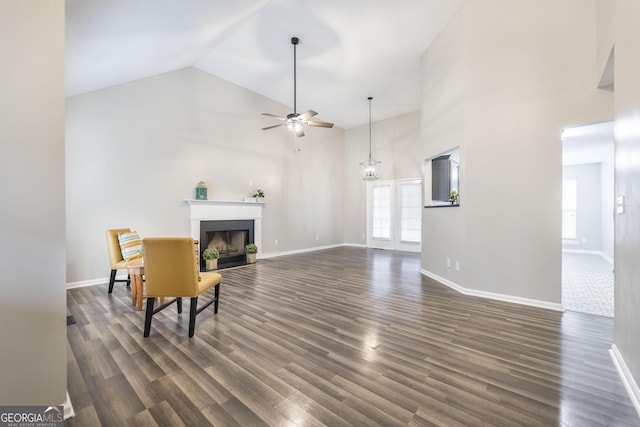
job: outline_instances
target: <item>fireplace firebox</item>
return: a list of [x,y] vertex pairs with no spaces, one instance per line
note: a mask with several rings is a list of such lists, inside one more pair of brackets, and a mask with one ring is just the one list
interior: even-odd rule
[[208,220],[200,222],[200,267],[201,271],[205,271],[205,262],[202,257],[204,250],[208,248],[217,248],[219,253],[218,269],[221,269],[246,264],[246,256],[244,252],[245,245],[249,243],[254,243],[254,220]]

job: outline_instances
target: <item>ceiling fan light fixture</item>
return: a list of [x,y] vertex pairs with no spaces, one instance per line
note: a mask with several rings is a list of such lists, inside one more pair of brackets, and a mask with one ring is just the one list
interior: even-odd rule
[[369,105],[369,153],[368,160],[360,163],[361,171],[362,175],[362,179],[366,181],[370,181],[378,179],[379,168],[382,162],[373,159],[372,154],[372,132],[371,105],[372,97],[368,97]]
[[302,124],[298,121],[293,121],[288,124],[288,129],[295,133],[297,137],[301,137],[305,135],[304,133]]
[[307,126],[332,128],[334,123],[308,120],[319,113],[312,110],[310,110],[303,113],[297,113],[297,79],[296,64],[297,60],[296,53],[296,47],[300,40],[296,37],[291,37],[291,43],[293,45],[294,67],[294,71],[293,92],[294,96],[293,103],[294,111],[285,117],[282,117],[274,114],[266,113],[261,114],[284,121],[282,123],[275,125],[264,127],[261,129],[266,130],[281,126],[282,125],[287,125],[287,128],[295,133],[297,137],[303,137],[305,134],[302,127]]

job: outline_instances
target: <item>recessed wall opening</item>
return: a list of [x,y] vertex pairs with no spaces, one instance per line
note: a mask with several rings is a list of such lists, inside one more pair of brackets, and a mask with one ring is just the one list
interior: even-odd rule
[[460,147],[455,148],[431,158],[425,160],[424,169],[424,207],[443,207],[452,206],[456,207],[460,205]]

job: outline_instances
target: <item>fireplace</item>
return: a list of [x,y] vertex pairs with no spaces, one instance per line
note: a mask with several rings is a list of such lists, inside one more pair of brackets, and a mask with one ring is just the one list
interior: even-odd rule
[[208,248],[215,248],[219,250],[218,269],[226,268],[246,264],[246,257],[244,251],[245,244],[254,243],[254,220],[250,220],[206,220],[200,221],[200,267],[204,272],[205,266],[205,262],[202,258],[203,251]]
[[[209,242],[206,234],[201,233],[201,225],[209,231],[242,230],[248,230],[246,239],[247,243],[254,243],[261,249],[262,221],[262,210],[266,204],[262,202],[229,201],[207,200],[184,200],[189,208],[189,236],[200,242],[200,265],[204,271],[204,264],[201,255]],[[243,249],[241,253],[234,260],[224,259],[219,259],[219,267],[229,267],[233,265],[246,264],[246,258]],[[226,225],[220,227],[221,223]],[[234,241],[232,237],[228,240]]]

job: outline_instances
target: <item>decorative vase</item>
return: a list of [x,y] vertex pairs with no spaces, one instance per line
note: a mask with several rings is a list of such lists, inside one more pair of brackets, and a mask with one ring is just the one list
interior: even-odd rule
[[251,264],[252,263],[256,263],[256,254],[254,253],[247,253],[246,255],[247,263]]
[[217,268],[218,263],[218,259],[209,259],[205,260],[205,267],[207,271],[216,270]]

